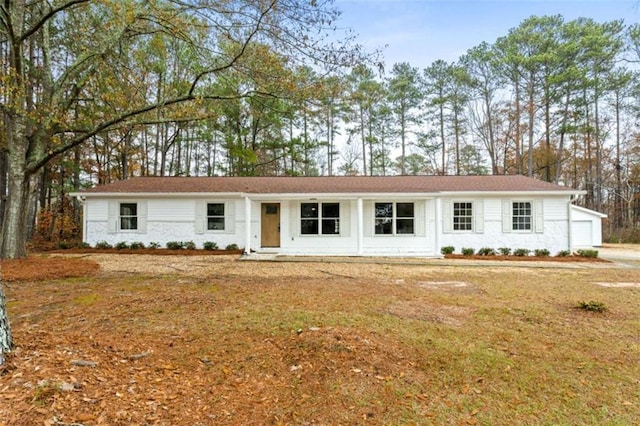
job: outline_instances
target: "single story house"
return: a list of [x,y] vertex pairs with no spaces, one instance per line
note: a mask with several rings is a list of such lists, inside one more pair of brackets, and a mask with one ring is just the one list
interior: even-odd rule
[[442,246],[454,246],[457,253],[463,248],[502,248],[548,249],[553,255],[559,251],[601,244],[601,224],[602,214],[573,205],[574,197],[585,192],[519,175],[497,175],[493,176],[423,176],[275,177],[139,177],[98,186],[75,194],[83,203],[83,240],[92,246],[103,240],[113,245],[119,242],[157,243],[164,247],[168,241],[192,241],[199,247],[210,240],[222,248],[233,243],[249,252],[299,255],[414,256],[440,256]]

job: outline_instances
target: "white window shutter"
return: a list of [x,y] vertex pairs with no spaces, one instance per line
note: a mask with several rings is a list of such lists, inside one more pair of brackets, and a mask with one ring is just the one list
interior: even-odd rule
[[137,205],[138,227],[138,233],[146,233],[147,231],[148,204],[147,201],[138,201]]
[[364,236],[369,237],[373,235],[374,231],[374,201],[363,201],[363,227],[364,225],[363,234]]
[[235,233],[236,211],[236,205],[235,201],[228,201],[224,203],[224,207],[225,233],[230,234]]
[[350,237],[351,226],[350,205],[350,201],[340,202],[340,235],[343,237]]
[[289,213],[290,221],[290,232],[292,237],[300,237],[300,216],[301,202],[297,201],[290,201],[289,203],[290,215]]
[[473,211],[472,211],[474,223],[474,233],[484,233],[484,204],[483,200],[474,200],[473,205]]
[[443,229],[443,233],[451,233],[453,230],[453,208],[452,210],[453,201],[445,199],[446,200],[442,200],[442,213]]
[[108,209],[107,232],[110,233],[116,233],[118,229],[119,213],[119,203],[113,199],[108,202]]
[[542,199],[538,199],[533,202],[534,227],[534,231],[537,233],[544,233],[544,208]]
[[502,200],[502,227],[503,233],[510,233],[512,230],[512,202],[509,200]]
[[426,234],[426,220],[425,215],[426,201],[418,201],[414,205],[415,224],[414,222],[416,236],[420,237],[424,237]]
[[202,200],[196,200],[195,204],[195,208],[194,229],[196,234],[203,234],[205,230],[206,214],[206,202]]

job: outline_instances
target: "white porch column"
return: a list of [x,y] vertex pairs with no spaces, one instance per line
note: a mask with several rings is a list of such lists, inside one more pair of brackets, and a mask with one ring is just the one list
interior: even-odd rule
[[244,199],[245,203],[245,243],[244,254],[250,254],[251,244],[251,199],[246,195]]
[[363,237],[364,233],[363,212],[363,198],[357,198],[357,254],[362,256],[363,252],[363,242],[364,244]]
[[441,237],[443,228],[442,219],[442,201],[440,197],[436,197],[435,200],[435,210],[434,214],[435,222],[435,227],[434,250],[434,254],[437,255],[441,253]]

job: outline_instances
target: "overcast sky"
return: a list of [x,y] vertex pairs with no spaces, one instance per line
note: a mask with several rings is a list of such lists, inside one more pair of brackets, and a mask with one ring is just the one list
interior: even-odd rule
[[626,25],[640,21],[640,0],[634,0],[438,0],[336,0],[335,6],[343,12],[338,26],[352,28],[358,35],[359,42],[369,49],[382,48],[387,70],[396,62],[408,62],[415,67],[426,68],[436,59],[455,61],[469,49],[484,41],[492,44],[499,37],[507,34],[510,28],[516,27],[525,19],[533,15],[563,15],[566,21],[581,17],[592,18],[600,22],[623,19]]

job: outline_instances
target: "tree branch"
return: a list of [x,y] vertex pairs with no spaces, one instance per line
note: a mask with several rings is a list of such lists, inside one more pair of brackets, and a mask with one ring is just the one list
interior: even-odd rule
[[50,19],[58,13],[75,6],[84,3],[88,3],[90,0],[72,0],[67,3],[63,4],[56,8],[52,9],[46,14],[42,16],[38,22],[37,22],[20,37],[19,41],[23,42],[32,35],[40,29]]

